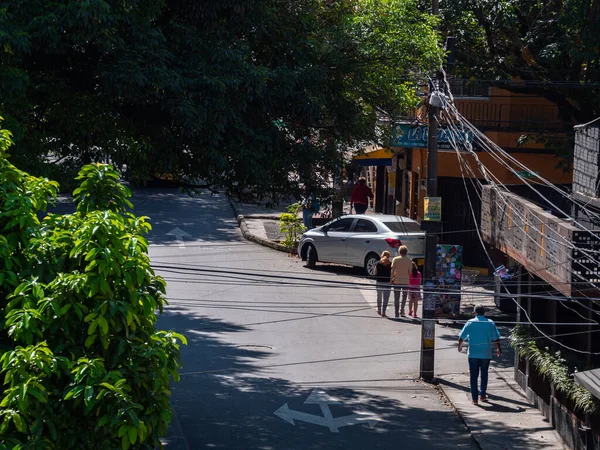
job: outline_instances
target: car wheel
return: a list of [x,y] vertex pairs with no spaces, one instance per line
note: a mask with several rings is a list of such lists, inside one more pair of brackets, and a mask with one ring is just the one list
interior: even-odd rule
[[380,256],[375,253],[370,253],[366,256],[365,260],[364,267],[365,274],[369,276],[374,276],[377,263],[380,261]]
[[308,244],[307,247],[307,255],[306,262],[307,260],[306,266],[311,269],[315,268],[318,259],[316,250],[312,244]]

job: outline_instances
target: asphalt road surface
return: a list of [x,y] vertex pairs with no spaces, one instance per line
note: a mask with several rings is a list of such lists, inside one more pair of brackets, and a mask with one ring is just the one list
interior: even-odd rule
[[376,315],[355,283],[362,281],[351,269],[325,265],[311,272],[297,258],[243,240],[226,197],[205,194],[193,199],[174,190],[139,190],[134,196],[135,213],[150,216],[154,228],[149,235],[151,260],[155,268],[168,282],[169,305],[159,320],[159,327],[185,334],[190,344],[182,349],[184,365],[179,383],[174,384],[172,394],[174,417],[170,431],[164,442],[167,450],[227,449],[382,449],[475,448],[467,431],[458,417],[440,398],[436,390],[416,380],[418,373],[419,325],[383,319]]

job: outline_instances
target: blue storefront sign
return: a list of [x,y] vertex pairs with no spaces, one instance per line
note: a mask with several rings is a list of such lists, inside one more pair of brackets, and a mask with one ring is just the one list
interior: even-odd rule
[[[390,147],[427,148],[428,132],[428,126],[424,125],[401,124],[397,124],[394,129],[390,143]],[[458,144],[472,143],[473,139],[473,134],[469,131],[461,132],[442,127],[438,131],[438,148],[447,149],[452,149],[451,140],[455,140]]]

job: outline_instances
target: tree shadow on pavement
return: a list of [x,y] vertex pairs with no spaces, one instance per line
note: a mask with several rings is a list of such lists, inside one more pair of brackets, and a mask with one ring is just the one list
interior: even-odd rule
[[[324,362],[278,353],[277,343],[237,344],[243,334],[251,330],[250,326],[209,318],[183,306],[167,307],[159,322],[159,328],[172,329],[186,335],[189,345],[182,348],[184,367],[181,371],[181,381],[173,385],[172,396],[173,410],[176,416],[165,446],[168,450],[209,448],[216,449],[386,449],[395,447],[408,448],[476,448],[452,409],[441,406],[434,390],[430,387],[406,378],[387,378],[380,380],[344,380],[343,362],[333,370],[327,381],[311,379],[310,370],[296,373],[295,368]],[[342,427],[335,433],[328,428],[296,419],[294,426],[273,413],[286,405],[291,410],[322,417],[324,413],[317,404],[303,403],[316,385],[343,403],[329,406],[333,417],[352,415],[362,409],[378,417],[373,429],[366,424]],[[510,424],[490,421],[487,426],[491,432],[512,433]],[[526,442],[519,442],[522,447],[541,448]]]

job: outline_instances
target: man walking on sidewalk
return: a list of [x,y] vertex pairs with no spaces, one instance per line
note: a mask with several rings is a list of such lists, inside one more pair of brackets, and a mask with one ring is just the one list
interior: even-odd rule
[[[496,352],[498,357],[501,357],[500,333],[493,321],[485,317],[485,309],[482,305],[477,304],[474,309],[476,317],[468,321],[459,334],[458,351],[462,352],[463,344],[466,340],[468,343],[468,356],[470,376],[470,385],[473,404],[478,405],[478,393],[480,401],[488,401],[487,393],[488,375],[489,366],[492,356],[492,344],[496,345]],[[481,385],[478,390],[478,378],[481,373]]]

